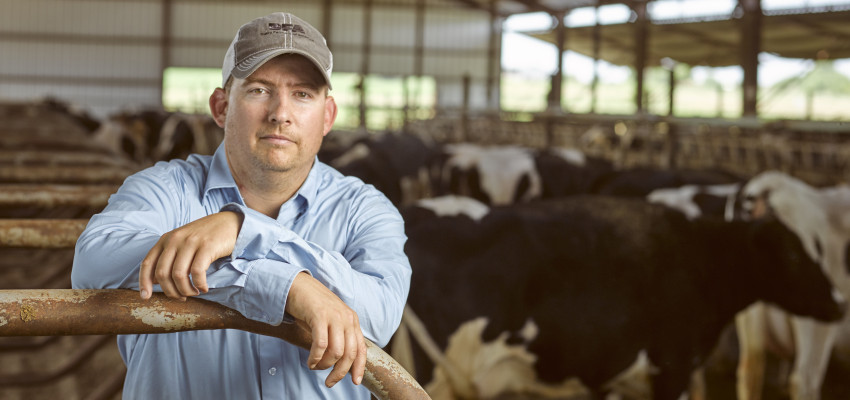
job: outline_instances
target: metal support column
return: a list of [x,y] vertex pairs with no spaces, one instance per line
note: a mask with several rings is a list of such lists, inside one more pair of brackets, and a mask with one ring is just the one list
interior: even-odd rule
[[740,18],[741,40],[741,64],[744,72],[743,85],[743,108],[742,113],[743,117],[757,117],[758,75],[758,57],[761,50],[761,38],[762,10],[760,0],[739,0],[739,5],[742,12],[742,17]]
[[165,71],[171,64],[171,60],[170,53],[172,45],[172,33],[171,29],[172,21],[172,0],[162,0],[161,19],[160,56],[160,72],[159,97],[160,105],[163,105],[164,87],[164,75]]
[[372,24],[371,20],[372,14],[372,0],[366,0],[364,4],[364,10],[362,56],[360,84],[358,86],[360,93],[359,116],[359,126],[361,130],[367,130],[367,94],[366,79],[370,72],[371,44],[371,40],[372,32],[371,28]]
[[558,113],[562,112],[562,87],[564,67],[563,60],[565,49],[566,38],[565,13],[552,14],[556,37],[556,44],[558,51],[557,68],[551,79],[551,86],[548,98],[547,111]]
[[592,31],[593,49],[593,76],[591,86],[591,98],[590,113],[596,113],[596,109],[598,97],[597,88],[598,88],[601,45],[601,25],[599,20],[600,16],[599,8],[600,4],[599,0],[597,0],[595,8],[595,23]]
[[496,111],[500,110],[500,103],[499,99],[500,87],[501,65],[501,43],[503,19],[498,15],[497,0],[490,0],[490,36],[488,46],[488,55],[486,85],[486,96],[488,109]]
[[635,31],[635,62],[634,66],[636,75],[636,90],[635,97],[636,111],[639,115],[645,112],[644,95],[644,71],[646,66],[648,49],[649,33],[647,10],[647,6],[645,0],[640,0],[633,3],[633,9],[636,14]]

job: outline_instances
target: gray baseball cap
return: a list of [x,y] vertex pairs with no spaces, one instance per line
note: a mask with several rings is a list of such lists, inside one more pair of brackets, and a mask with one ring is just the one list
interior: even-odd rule
[[222,69],[222,87],[225,86],[230,76],[243,79],[248,77],[267,61],[281,54],[300,54],[314,63],[324,77],[329,87],[331,86],[330,80],[333,64],[333,57],[322,34],[310,24],[296,16],[289,13],[277,12],[266,16],[255,19],[241,26],[229,47],[225,56]]

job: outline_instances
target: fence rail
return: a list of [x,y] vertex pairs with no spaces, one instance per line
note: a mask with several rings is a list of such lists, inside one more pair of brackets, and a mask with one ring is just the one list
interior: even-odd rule
[[[237,329],[279,338],[309,350],[312,341],[310,333],[295,324],[284,324],[274,326],[248,319],[232,309],[208,301],[192,298],[184,302],[168,298],[162,294],[156,294],[147,301],[140,299],[136,291],[119,289],[91,290],[58,289],[0,290],[0,336],[87,335],[157,333],[212,329]],[[414,379],[394,360],[376,345],[367,340],[367,352],[366,371],[363,383],[379,400],[413,400],[430,398]]]

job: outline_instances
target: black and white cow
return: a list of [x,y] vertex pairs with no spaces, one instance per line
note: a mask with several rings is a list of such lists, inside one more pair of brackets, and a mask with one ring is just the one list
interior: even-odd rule
[[688,185],[710,185],[733,184],[742,182],[744,178],[726,171],[689,169],[662,169],[647,167],[639,167],[630,169],[613,171],[601,177],[595,181],[589,192],[593,194],[644,197],[654,190],[666,188],[676,188]]
[[[681,213],[637,199],[575,196],[568,199],[519,207],[497,207],[479,221],[466,216],[424,218],[421,207],[403,209],[407,226],[409,240],[405,248],[414,270],[408,303],[440,349],[446,349],[451,335],[463,325],[486,317],[481,343],[500,341],[518,346],[505,351],[526,351],[536,379],[553,386],[575,376],[594,391],[602,391],[605,384],[626,368],[643,352],[658,369],[651,379],[655,399],[675,399],[686,390],[691,371],[700,365],[715,345],[723,329],[738,312],[759,299],[775,303],[793,312],[831,321],[842,317],[843,305],[818,267],[806,254],[798,238],[777,220],[728,222],[699,219],[690,222]],[[431,381],[433,365],[420,348],[415,347],[416,374],[422,383]],[[512,374],[497,374],[503,383],[514,379]]]
[[431,176],[429,169],[431,164],[437,162],[439,151],[435,145],[417,135],[401,133],[386,133],[384,134],[364,137],[354,142],[344,151],[331,152],[327,151],[320,153],[320,160],[329,164],[345,175],[354,176],[375,187],[383,193],[396,205],[407,205],[419,198],[430,196]]

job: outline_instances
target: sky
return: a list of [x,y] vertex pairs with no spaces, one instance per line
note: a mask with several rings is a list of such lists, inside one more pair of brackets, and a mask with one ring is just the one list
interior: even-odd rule
[[[531,76],[540,77],[552,75],[557,68],[557,50],[554,45],[516,32],[544,30],[552,26],[550,17],[542,12],[512,16],[505,23],[502,65],[505,71],[514,71]],[[734,8],[738,0],[658,0],[650,3],[649,13],[652,19],[665,19],[719,15],[728,15]],[[785,59],[764,53],[760,56],[759,85],[769,86],[791,77],[803,74],[811,68],[812,60]],[[709,68],[705,67],[696,67],[691,70],[694,80],[698,81],[712,77],[729,88],[738,86],[743,78],[743,71],[738,67]],[[593,78],[593,62],[591,58],[569,51],[564,59],[566,74],[588,84]],[[782,9],[839,5],[850,5],[850,0],[762,0],[762,7],[765,11]],[[621,23],[629,19],[630,11],[625,5],[600,6],[600,24]],[[612,82],[622,81],[629,76],[629,68],[601,62],[599,72],[601,80]],[[595,12],[593,8],[575,9],[567,18],[567,26],[587,26],[595,23]],[[836,60],[835,68],[850,78],[850,59]]]

